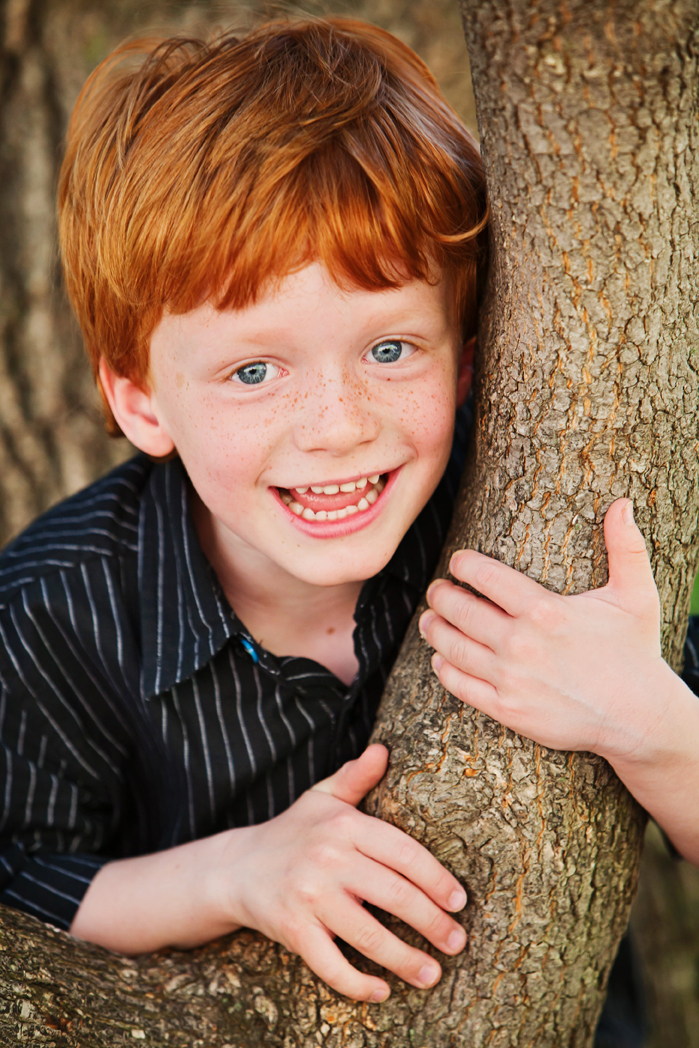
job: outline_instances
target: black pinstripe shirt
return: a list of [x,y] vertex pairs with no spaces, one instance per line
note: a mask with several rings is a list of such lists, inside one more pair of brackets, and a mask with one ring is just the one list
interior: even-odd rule
[[368,740],[381,692],[410,618],[436,564],[449,521],[462,464],[466,431],[465,416],[460,412],[452,457],[438,488],[384,571],[364,584],[355,613],[354,643],[360,671],[350,687],[310,658],[274,656],[257,645],[229,605],[200,548],[188,510],[187,480],[179,461],[155,465],[141,455],[43,515],[2,553],[0,568],[0,901],[67,928],[95,872],[110,859],[154,851],[229,828],[266,820],[288,807],[304,790],[362,751]]

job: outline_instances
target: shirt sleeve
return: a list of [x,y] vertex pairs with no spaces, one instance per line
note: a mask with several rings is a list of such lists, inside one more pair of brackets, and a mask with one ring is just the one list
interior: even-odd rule
[[109,859],[86,854],[67,855],[48,851],[40,851],[30,856],[22,843],[13,843],[0,852],[0,903],[25,912],[65,930],[69,929],[81,902],[93,877]]
[[93,877],[104,864],[120,855],[114,839],[121,820],[132,813],[124,810],[125,747],[116,734],[116,725],[107,720],[108,708],[104,689],[95,687],[89,692],[54,644],[55,658],[52,664],[38,644],[10,647],[6,618],[0,615],[0,832],[0,902],[68,930]]

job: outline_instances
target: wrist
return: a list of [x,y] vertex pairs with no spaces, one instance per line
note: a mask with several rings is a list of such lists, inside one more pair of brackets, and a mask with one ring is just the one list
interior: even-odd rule
[[211,838],[211,853],[203,890],[210,912],[228,925],[226,933],[234,931],[241,927],[252,927],[247,900],[249,882],[252,874],[248,867],[255,848],[256,826],[235,828],[220,833]]
[[668,684],[658,698],[662,714],[643,745],[635,752],[610,762],[631,793],[664,830],[681,855],[699,866],[699,821],[696,814],[696,798],[699,792],[699,699],[667,666]]
[[696,746],[699,730],[699,700],[664,660],[658,660],[653,672],[646,675],[641,686],[630,698],[631,712],[628,720],[629,732],[622,745],[607,752],[601,752],[625,782],[628,775],[677,774],[678,766],[687,762],[696,763]]

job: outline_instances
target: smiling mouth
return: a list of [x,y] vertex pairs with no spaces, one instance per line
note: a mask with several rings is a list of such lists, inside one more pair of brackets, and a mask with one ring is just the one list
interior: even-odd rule
[[386,484],[387,474],[374,474],[347,483],[318,486],[302,486],[290,489],[278,488],[279,496],[282,501],[293,513],[307,521],[336,521],[369,510],[379,497]]

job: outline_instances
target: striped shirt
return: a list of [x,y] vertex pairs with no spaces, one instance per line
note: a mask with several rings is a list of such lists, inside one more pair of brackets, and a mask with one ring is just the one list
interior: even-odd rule
[[364,584],[355,611],[354,645],[360,671],[349,687],[308,657],[277,657],[260,647],[230,607],[200,547],[188,509],[188,480],[179,461],[155,464],[140,455],[41,517],[0,555],[0,901],[67,929],[92,878],[104,863],[116,858],[144,854],[234,827],[264,821],[287,808],[303,791],[361,752],[368,740],[383,687],[410,619],[436,565],[450,519],[466,442],[467,416],[460,411],[450,463],[435,492],[384,570]]

